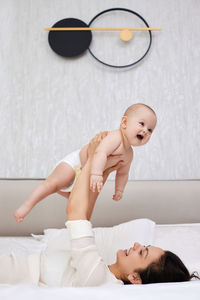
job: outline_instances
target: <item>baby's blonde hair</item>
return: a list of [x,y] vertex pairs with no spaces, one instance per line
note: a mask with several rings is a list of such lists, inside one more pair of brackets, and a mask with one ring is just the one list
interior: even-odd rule
[[154,110],[149,106],[145,104],[141,103],[137,103],[135,104],[134,104],[128,107],[125,112],[124,115],[124,116],[128,116],[127,117],[133,112],[137,111],[139,109],[137,108],[144,107],[148,109],[152,112],[153,112],[156,117],[156,114]]

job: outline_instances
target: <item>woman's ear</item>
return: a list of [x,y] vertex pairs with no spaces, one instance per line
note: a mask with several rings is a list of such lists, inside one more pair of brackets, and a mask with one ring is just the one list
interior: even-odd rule
[[124,129],[126,129],[127,123],[127,116],[123,116],[121,120],[121,127]]
[[140,275],[138,273],[134,272],[134,273],[128,275],[128,280],[133,284],[142,284],[142,281]]

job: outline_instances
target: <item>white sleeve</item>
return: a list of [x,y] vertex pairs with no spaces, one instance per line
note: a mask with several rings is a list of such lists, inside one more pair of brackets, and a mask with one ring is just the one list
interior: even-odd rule
[[92,228],[92,226],[90,222],[86,220],[74,220],[72,221],[67,221],[65,224],[68,229],[71,242],[71,265],[75,268],[76,272],[75,280],[74,285],[81,286],[99,285],[104,284],[107,276],[106,275],[107,272],[106,269],[107,268],[101,257],[99,256],[97,248],[95,244],[94,234]]

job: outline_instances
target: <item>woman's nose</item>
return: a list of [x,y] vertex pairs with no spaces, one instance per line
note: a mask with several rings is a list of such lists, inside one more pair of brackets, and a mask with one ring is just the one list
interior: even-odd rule
[[136,242],[135,241],[134,246],[135,251],[137,248],[141,246],[138,242]]

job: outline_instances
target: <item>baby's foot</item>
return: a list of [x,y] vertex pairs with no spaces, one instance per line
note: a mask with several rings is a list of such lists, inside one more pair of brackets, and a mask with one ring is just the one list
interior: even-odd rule
[[15,217],[16,222],[21,223],[26,215],[31,211],[32,207],[32,206],[29,205],[24,203],[23,205],[18,208],[14,214],[14,219]]

